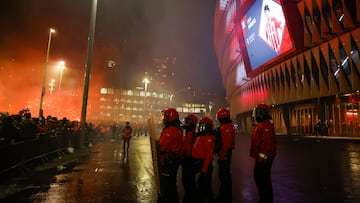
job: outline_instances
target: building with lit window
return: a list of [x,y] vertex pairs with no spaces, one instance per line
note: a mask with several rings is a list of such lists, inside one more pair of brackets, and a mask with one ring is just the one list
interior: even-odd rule
[[152,115],[156,117],[160,117],[161,112],[164,107],[168,106],[171,97],[167,94],[141,90],[118,89],[112,88],[101,88],[99,94],[99,95],[96,99],[98,104],[90,109],[91,115],[90,121],[91,120],[95,122],[116,123],[123,123],[127,121],[134,123],[146,123],[150,115]]
[[[161,113],[164,108],[169,108],[170,104],[175,102],[173,100],[173,95],[165,93],[160,93],[152,91],[146,91],[137,89],[133,90],[125,89],[101,88],[97,97],[91,103],[89,110],[89,121],[97,123],[106,123],[111,124],[115,123],[122,124],[128,121],[135,124],[146,125],[150,116],[153,116],[157,120],[155,121],[160,123]],[[180,119],[191,113],[200,117],[210,113],[209,105],[197,103],[183,103],[175,106],[174,108],[179,112]]]
[[265,103],[273,107],[271,113],[275,124],[276,132],[280,134],[314,134],[314,129],[317,121],[327,122],[329,127],[327,131],[330,136],[359,136],[360,128],[359,108],[360,96],[360,56],[359,52],[360,42],[360,1],[356,0],[245,0],[217,0],[215,15],[215,48],[228,102],[231,108],[231,115],[238,123],[241,132],[250,133],[252,128],[251,110],[259,103]]

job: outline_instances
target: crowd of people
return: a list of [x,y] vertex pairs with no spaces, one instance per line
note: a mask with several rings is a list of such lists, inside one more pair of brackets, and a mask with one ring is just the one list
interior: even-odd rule
[[[163,109],[162,116],[163,128],[159,139],[160,161],[159,167],[160,177],[160,195],[159,202],[179,202],[179,197],[177,187],[177,174],[180,167],[182,171],[182,184],[185,191],[183,202],[232,202],[232,186],[231,169],[232,151],[235,147],[235,129],[230,116],[230,111],[225,108],[221,108],[217,111],[216,120],[220,123],[219,127],[214,128],[214,121],[208,117],[197,118],[194,114],[190,114],[185,117],[183,122],[180,122],[178,112],[172,108]],[[273,202],[273,195],[270,171],[272,163],[276,154],[276,147],[275,132],[270,113],[270,109],[267,105],[263,104],[254,108],[253,113],[253,117],[256,122],[252,135],[250,155],[255,160],[254,173],[254,178],[259,194],[259,202]],[[216,159],[218,166],[218,172],[217,176],[220,182],[219,190],[214,198],[212,187],[213,160]]]
[[[31,110],[25,109],[16,114],[10,115],[2,114],[0,118],[0,139],[3,144],[16,144],[16,143],[34,139],[38,139],[41,135],[48,135],[52,136],[56,135],[60,133],[64,133],[79,134],[81,129],[79,121],[71,121],[65,117],[61,119],[50,115],[45,118],[40,116],[40,119],[36,117],[32,117]],[[96,126],[92,123],[86,123],[86,135],[90,146],[94,142],[97,137],[100,137],[103,132],[103,126],[99,125]]]

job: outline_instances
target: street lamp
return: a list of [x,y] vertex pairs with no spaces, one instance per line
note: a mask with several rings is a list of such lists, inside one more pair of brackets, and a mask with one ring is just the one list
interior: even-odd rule
[[90,77],[92,63],[93,49],[95,31],[97,6],[98,0],[92,0],[90,16],[90,21],[88,37],[87,58],[87,60],[85,70],[84,89],[83,93],[82,108],[80,122],[81,130],[82,128],[80,135],[80,144],[79,142],[80,148],[79,146],[80,151],[84,149],[84,143],[86,124],[86,116],[87,110],[88,96]]
[[63,72],[65,68],[65,63],[64,61],[60,61],[59,64],[60,71],[59,86],[58,95],[60,98],[61,94],[61,92],[60,94],[61,90],[61,87]]
[[[147,92],[147,89],[149,82],[148,78],[144,78],[142,82],[144,83],[145,93]],[[145,95],[146,97],[146,94]]]
[[[146,102],[147,104],[146,96],[147,98],[147,91],[149,82],[148,78],[144,78],[142,82],[144,83],[145,94],[144,101],[144,106],[145,116],[147,112],[146,110],[147,108]],[[145,117],[144,117],[145,119],[147,118]]]
[[44,71],[42,87],[41,97],[40,101],[39,112],[39,120],[43,115],[43,108],[42,110],[43,101],[45,93],[45,86],[46,76],[48,64],[49,53],[50,51],[51,39],[52,33],[55,33],[55,30],[51,28],[50,27],[49,34],[47,50],[45,66]]
[[51,79],[49,85],[50,95],[51,95],[54,89],[55,85],[55,80],[53,79]]

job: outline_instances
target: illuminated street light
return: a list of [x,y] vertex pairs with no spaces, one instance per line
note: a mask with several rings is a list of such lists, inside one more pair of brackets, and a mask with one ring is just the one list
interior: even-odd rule
[[147,92],[148,85],[150,81],[149,82],[148,78],[144,78],[142,82],[144,83],[145,93]]
[[[146,106],[147,101],[146,99],[147,95],[147,91],[149,82],[148,78],[144,78],[142,82],[144,83],[145,94],[144,101],[144,106],[145,116],[147,113],[146,109],[147,111],[147,104]],[[145,119],[147,118],[145,117],[144,117]]]
[[51,95],[54,89],[55,85],[55,80],[53,79],[51,79],[49,84],[49,88],[50,94]]
[[60,61],[59,64],[60,71],[59,86],[58,95],[60,98],[61,94],[61,88],[62,80],[63,72],[65,68],[65,63],[64,61]]
[[39,120],[42,117],[43,113],[42,104],[43,106],[43,101],[45,93],[45,86],[46,76],[48,64],[49,53],[50,51],[51,39],[52,33],[55,33],[55,30],[51,28],[50,27],[49,33],[48,44],[47,48],[46,59],[44,71],[42,87],[41,97],[40,101],[39,112]]

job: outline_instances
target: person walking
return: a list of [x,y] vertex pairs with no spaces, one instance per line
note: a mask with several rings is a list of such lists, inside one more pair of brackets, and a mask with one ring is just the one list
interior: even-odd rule
[[199,166],[199,170],[198,171],[200,174],[197,181],[198,188],[197,189],[197,193],[198,201],[196,202],[203,203],[208,202],[213,202],[212,179],[213,166],[212,164],[215,146],[215,137],[213,128],[214,126],[212,119],[208,117],[204,117],[199,121],[198,128],[198,137],[197,137],[193,147],[192,154],[193,158],[196,159]]
[[196,186],[195,177],[194,160],[192,157],[192,151],[195,140],[197,135],[196,136],[195,130],[197,125],[198,119],[194,114],[190,114],[184,118],[183,127],[185,130],[183,142],[183,148],[184,152],[182,160],[182,181],[184,189],[184,198],[183,202],[186,203],[195,203],[196,201]]
[[160,161],[159,165],[160,175],[160,193],[159,202],[165,203],[175,203],[179,202],[179,197],[177,189],[177,174],[180,162],[181,157],[183,153],[183,133],[180,125],[179,114],[175,109],[171,108],[167,108],[162,111],[162,122],[164,126],[160,135],[159,142]]
[[216,129],[217,135],[218,133],[217,139],[220,139],[220,148],[218,153],[217,151],[218,165],[219,169],[218,172],[218,176],[220,181],[220,185],[218,197],[216,198],[217,202],[223,202],[228,203],[232,202],[232,188],[231,167],[232,151],[235,145],[235,135],[234,126],[230,117],[230,111],[225,108],[220,108],[217,112],[216,118],[220,122],[220,126]]
[[250,156],[255,159],[254,173],[254,177],[255,183],[258,189],[260,203],[273,203],[273,192],[271,176],[271,167],[276,155],[276,141],[274,125],[272,121],[272,117],[270,115],[270,107],[265,104],[259,104],[253,109],[252,116],[256,122],[255,126],[254,126],[252,135],[250,151]]
[[123,149],[124,157],[128,157],[128,154],[130,145],[130,141],[132,137],[132,127],[131,127],[129,122],[127,122],[126,121],[125,126],[122,130]]

